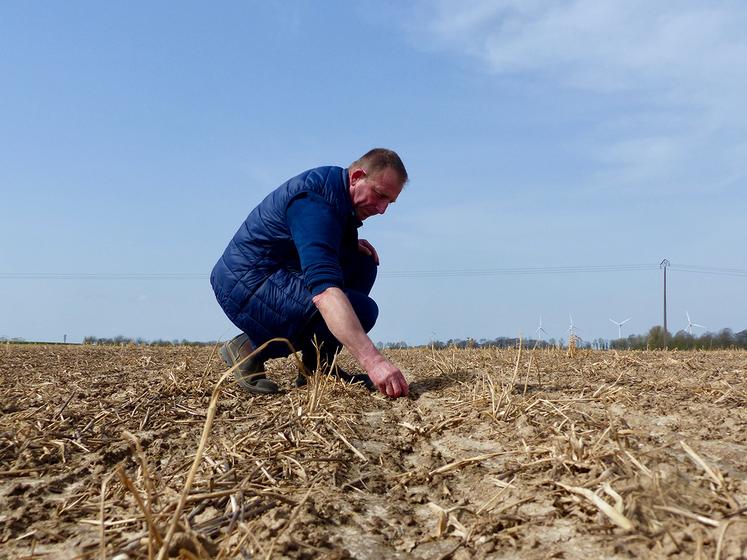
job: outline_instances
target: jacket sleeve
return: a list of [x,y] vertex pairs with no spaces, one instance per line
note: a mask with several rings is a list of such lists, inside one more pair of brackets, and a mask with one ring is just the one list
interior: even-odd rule
[[340,249],[342,233],[342,225],[333,207],[321,197],[312,193],[303,193],[292,200],[286,211],[287,222],[300,259],[305,285],[314,297],[330,287],[344,288],[344,278],[340,263]]

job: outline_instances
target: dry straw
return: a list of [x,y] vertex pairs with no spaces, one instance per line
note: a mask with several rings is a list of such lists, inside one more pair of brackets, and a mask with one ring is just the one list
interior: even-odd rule
[[[739,558],[747,516],[747,483],[740,451],[747,441],[739,428],[747,419],[745,353],[578,352],[572,357],[556,349],[520,348],[399,350],[387,353],[411,380],[412,398],[392,400],[340,382],[318,370],[301,389],[291,384],[299,370],[298,357],[268,362],[268,371],[286,391],[271,397],[249,396],[232,383],[212,348],[184,348],[7,346],[0,364],[2,393],[0,423],[0,513],[4,555],[13,559],[61,553],[66,542],[82,557],[164,558],[171,553],[186,558],[401,556],[437,557],[460,554],[478,559],[519,554],[541,545],[545,554],[559,556],[593,549],[599,556]],[[329,365],[348,368],[354,365],[345,353]]]

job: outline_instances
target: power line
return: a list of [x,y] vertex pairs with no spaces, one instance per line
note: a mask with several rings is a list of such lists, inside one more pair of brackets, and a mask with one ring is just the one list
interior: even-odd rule
[[[651,263],[632,264],[517,267],[404,270],[381,270],[379,277],[408,279],[415,278],[460,278],[523,275],[570,274],[591,273],[652,271],[659,270],[659,264]],[[174,273],[170,272],[152,273],[75,273],[53,272],[0,272],[0,280],[197,280],[206,281],[210,276],[203,273]],[[670,264],[669,269],[673,271],[691,274],[703,274],[738,277],[747,277],[747,269],[708,266],[685,264]]]
[[675,271],[688,273],[717,275],[722,276],[743,277],[747,277],[747,270],[741,269],[725,268],[691,265],[671,265],[670,269]]
[[586,265],[564,266],[526,267],[471,269],[414,270],[410,271],[383,271],[379,276],[397,278],[427,278],[493,276],[508,275],[531,275],[609,272],[656,270],[657,266],[653,264],[631,264],[627,265]]
[[201,280],[205,280],[209,277],[202,273],[68,273],[46,272],[33,273],[31,272],[22,272],[20,273],[0,273],[0,279],[23,279],[32,280],[36,279],[45,280],[148,280],[152,279],[159,280],[165,279],[178,280],[184,279],[191,280],[197,279]]
[[[455,277],[488,276],[526,274],[544,274],[621,271],[640,270],[654,270],[657,266],[648,264],[635,264],[631,265],[587,265],[544,267],[521,267],[477,269],[444,269],[422,270],[383,271],[379,274],[383,277],[404,278]],[[208,275],[197,273],[94,273],[22,272],[20,273],[0,273],[0,279],[40,279],[63,280],[138,280],[161,279],[207,279]]]

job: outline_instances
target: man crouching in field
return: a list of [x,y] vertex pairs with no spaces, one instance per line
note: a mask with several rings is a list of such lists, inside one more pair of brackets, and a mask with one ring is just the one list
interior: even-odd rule
[[[347,381],[364,383],[391,397],[408,395],[408,384],[400,370],[379,353],[366,333],[375,325],[379,309],[369,295],[375,280],[379,261],[377,252],[367,240],[358,239],[357,230],[365,219],[384,212],[396,200],[408,179],[404,165],[396,152],[374,148],[346,169],[332,166],[310,169],[291,179],[269,194],[247,217],[212,270],[211,283],[219,303],[228,317],[243,332],[222,347],[219,353],[230,367],[268,340],[278,337],[290,340],[294,347],[301,350],[305,368],[313,372],[317,367],[316,337],[323,361],[330,365],[336,352],[345,346],[368,374],[350,375],[338,369],[336,374]],[[267,359],[287,356],[290,351],[286,344],[272,343],[259,355],[243,363],[235,376],[243,388],[254,394],[278,393],[278,385],[264,374],[264,364]],[[306,382],[301,375],[296,381],[298,386]]]

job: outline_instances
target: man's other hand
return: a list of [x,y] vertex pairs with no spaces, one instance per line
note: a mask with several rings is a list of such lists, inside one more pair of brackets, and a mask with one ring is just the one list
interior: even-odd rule
[[370,242],[364,239],[358,239],[358,250],[363,253],[372,257],[376,265],[379,265],[379,257],[377,252],[373,246]]
[[368,372],[369,376],[380,392],[387,396],[394,398],[408,395],[409,389],[408,383],[399,369],[386,359],[383,359],[375,364]]

